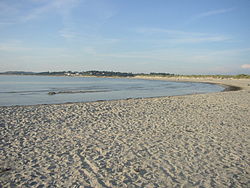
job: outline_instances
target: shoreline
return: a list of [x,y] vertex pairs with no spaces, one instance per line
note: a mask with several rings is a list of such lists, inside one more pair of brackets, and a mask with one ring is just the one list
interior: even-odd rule
[[[132,79],[157,80],[163,81],[178,82],[185,82],[202,83],[216,85],[222,86],[224,88],[222,91],[218,92],[210,92],[213,93],[228,92],[232,91],[245,90],[245,89],[250,90],[249,83],[246,87],[246,84],[242,85],[241,83],[240,87],[238,84],[234,83],[224,83],[222,82],[226,80],[231,82],[238,81],[236,82],[242,81],[250,83],[250,79],[224,79],[204,78],[199,78],[179,77],[150,77],[144,76],[126,77],[128,78],[120,77],[106,77],[86,76],[74,76],[77,77],[88,77],[103,78],[124,79]],[[190,94],[166,96],[145,97],[130,98],[118,99],[104,100],[100,100],[84,102],[66,102],[62,103],[42,104],[20,105],[14,105],[0,106],[0,107],[21,106],[26,106],[55,105],[72,104],[87,103],[102,102],[117,101],[121,100],[142,99],[147,99],[147,98],[151,99],[156,98],[173,97],[180,96],[193,95],[206,94],[210,94],[208,93],[192,93]],[[21,75],[22,76],[31,76],[29,75]],[[64,76],[58,76],[61,77],[66,77]],[[51,76],[54,77],[58,77],[56,76]],[[45,76],[49,76],[51,75],[47,75]],[[21,76],[19,75],[17,75],[17,76]],[[41,75],[36,75],[39,76]]]
[[153,77],[137,76],[139,77],[134,77],[138,79],[157,80],[162,80],[180,82],[195,82],[202,83],[215,84],[227,87],[230,87],[234,90],[232,91],[239,90],[246,90],[244,89],[250,90],[250,79],[231,79],[233,78],[227,79],[220,79],[205,77],[205,78],[179,77]]
[[79,187],[227,187],[249,187],[250,171],[249,143],[250,123],[250,93],[249,80],[241,81],[217,81],[218,82],[243,88],[242,90],[202,94],[149,98],[81,103],[20,106],[10,106],[0,107],[0,133],[2,138],[0,142],[0,187]]

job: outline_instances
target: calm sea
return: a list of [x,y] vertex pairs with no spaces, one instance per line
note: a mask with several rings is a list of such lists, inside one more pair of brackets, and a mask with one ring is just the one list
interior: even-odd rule
[[61,77],[39,76],[2,76],[0,78],[0,106],[23,105],[46,104],[52,104],[74,102],[85,102],[103,100],[111,100],[133,98],[158,97],[163,96],[186,95],[186,94],[201,93],[218,92],[224,90],[221,86],[209,84],[201,83],[177,82],[173,82],[152,80],[130,79],[97,78],[73,77]]

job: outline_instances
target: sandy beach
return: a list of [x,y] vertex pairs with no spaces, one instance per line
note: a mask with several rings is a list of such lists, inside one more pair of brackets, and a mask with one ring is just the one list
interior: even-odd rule
[[241,87],[241,90],[216,93],[156,98],[135,99],[68,104],[0,107],[0,187],[98,187],[221,187],[250,187],[250,80],[210,79],[171,78],[167,80],[178,81],[193,81],[215,83]]

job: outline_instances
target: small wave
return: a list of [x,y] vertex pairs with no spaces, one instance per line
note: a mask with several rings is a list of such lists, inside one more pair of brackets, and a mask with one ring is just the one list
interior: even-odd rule
[[35,93],[48,92],[51,90],[37,90],[35,91],[10,91],[0,92],[0,93],[7,94],[22,94]]
[[61,91],[55,92],[51,91],[53,92],[48,92],[49,95],[64,94],[70,94],[85,93],[90,93],[105,92],[109,92],[112,90],[86,90],[82,91]]

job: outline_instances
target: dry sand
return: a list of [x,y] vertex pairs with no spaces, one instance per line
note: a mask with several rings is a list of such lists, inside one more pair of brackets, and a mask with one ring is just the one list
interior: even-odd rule
[[202,80],[198,81],[222,83],[237,86],[241,86],[244,90],[226,92],[183,96],[141,99],[135,99],[114,101],[53,105],[45,105],[0,107],[0,187],[148,187],[250,187],[250,102],[250,80]]

